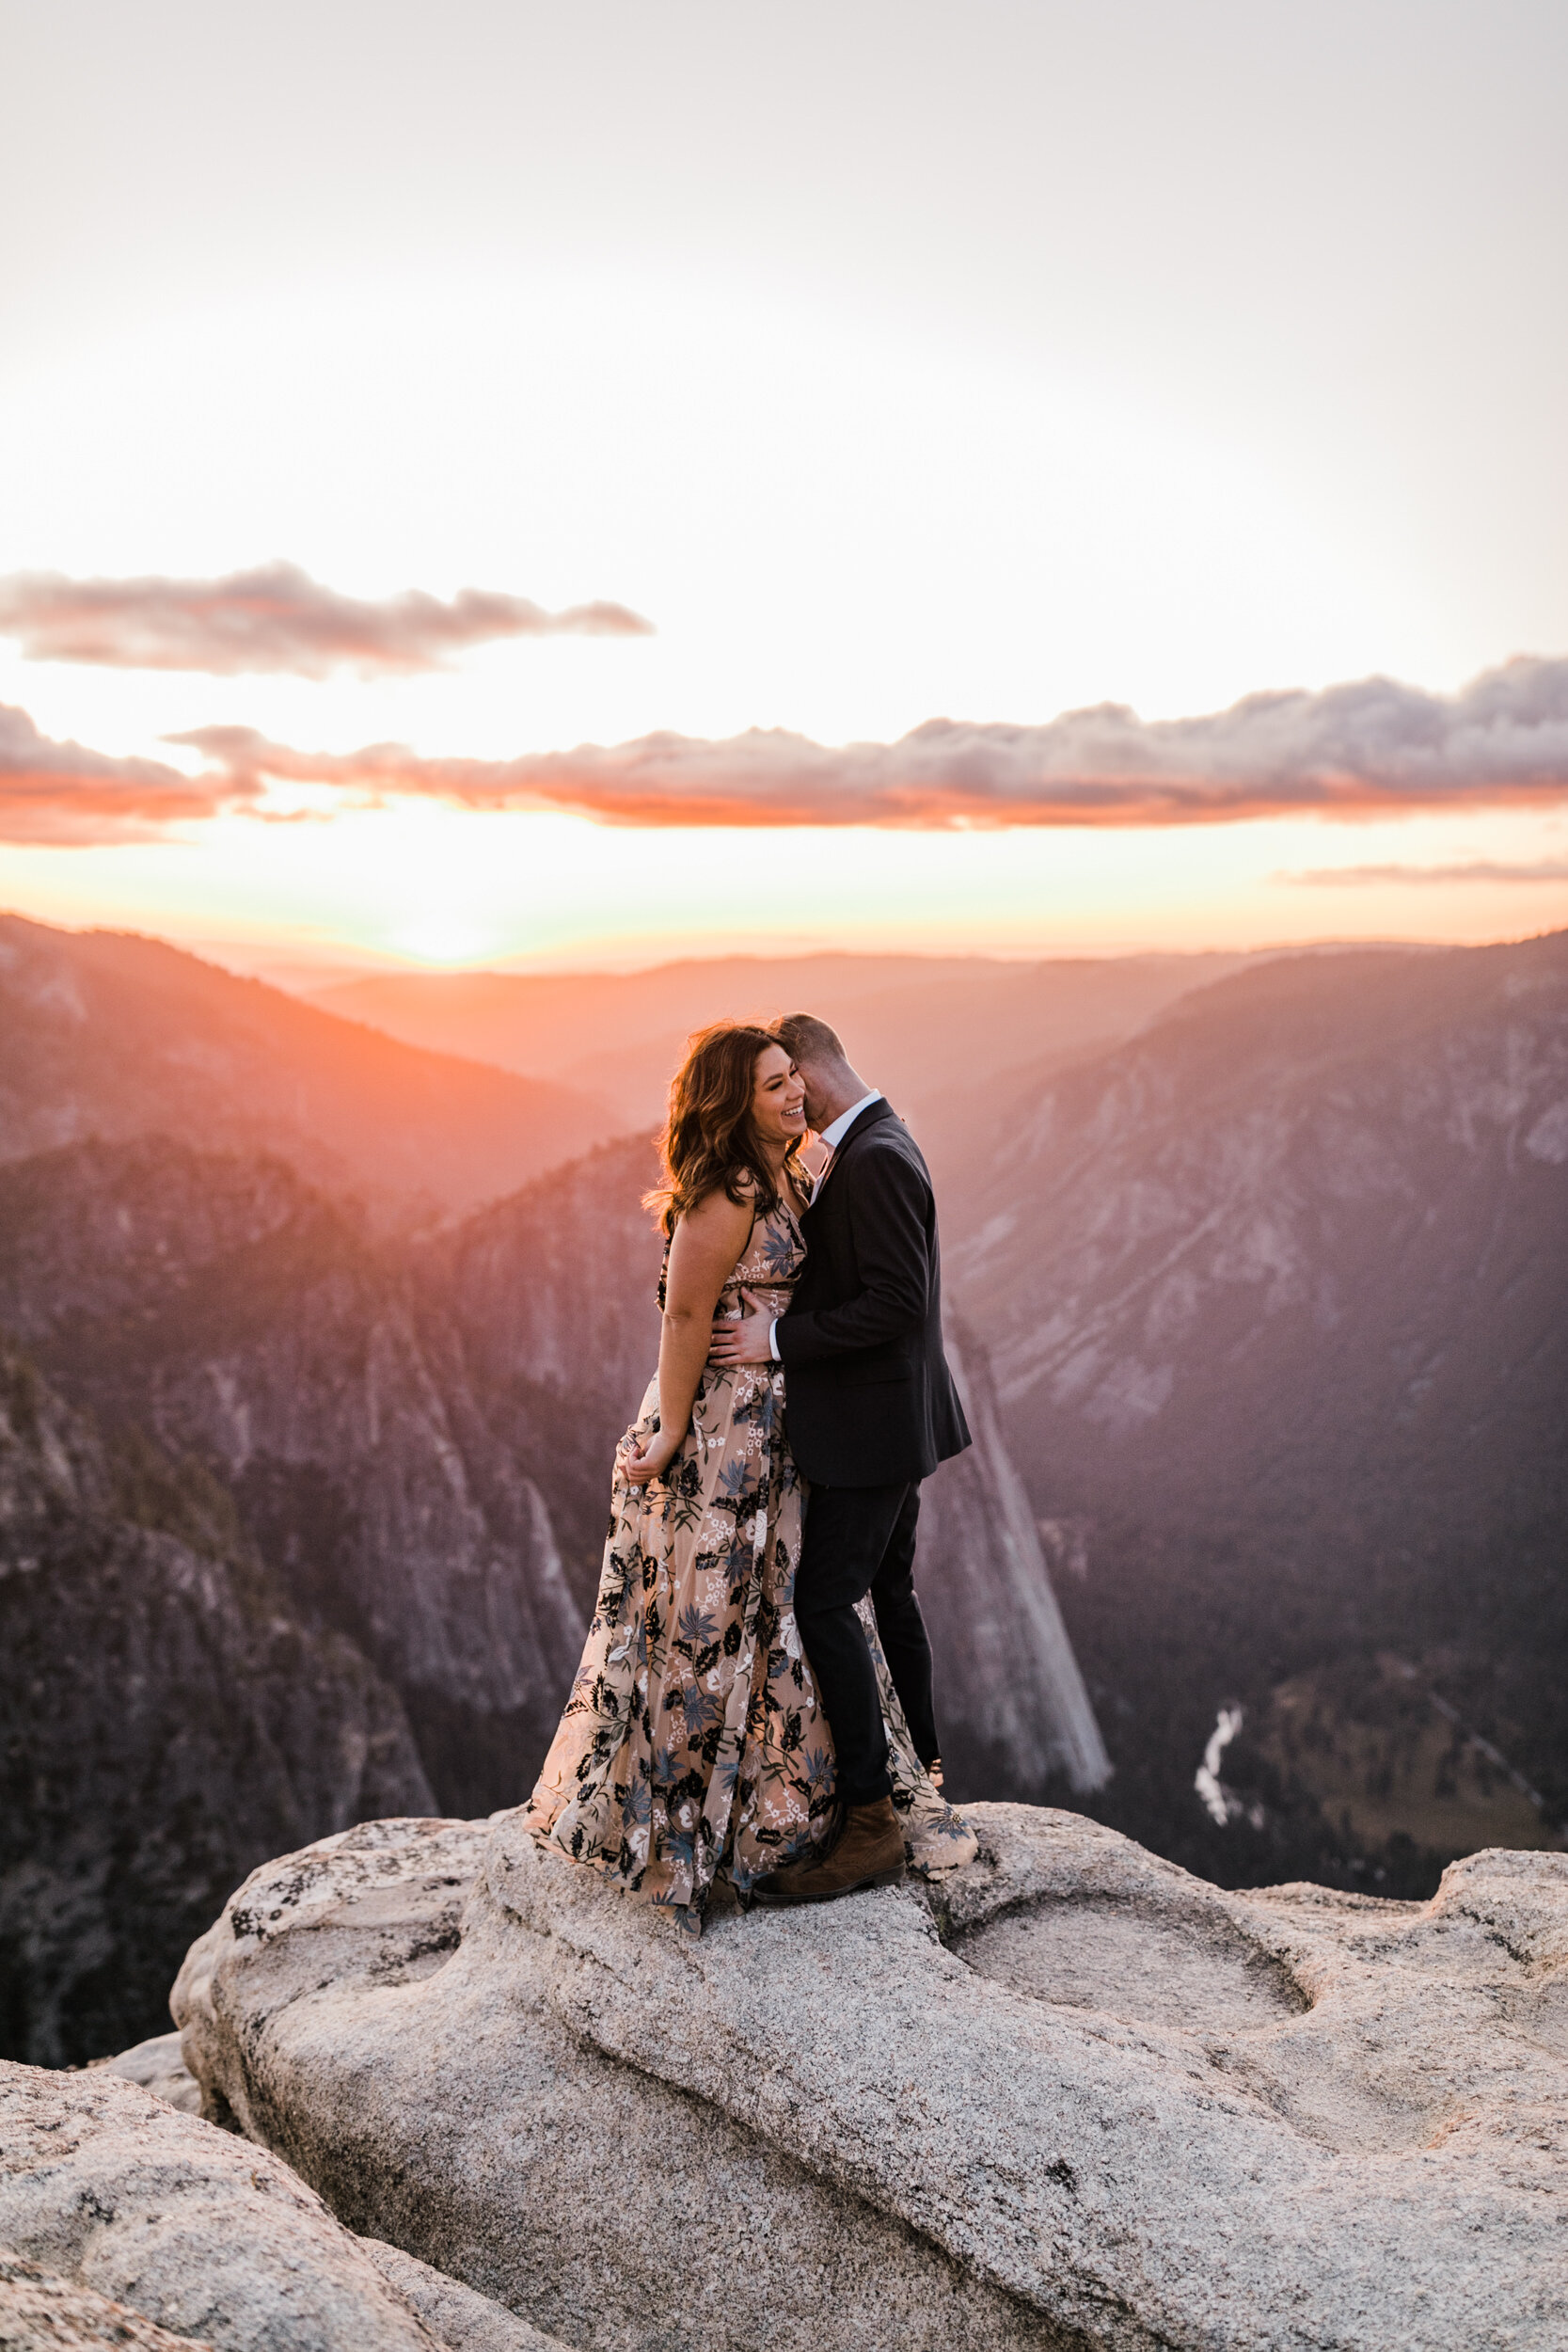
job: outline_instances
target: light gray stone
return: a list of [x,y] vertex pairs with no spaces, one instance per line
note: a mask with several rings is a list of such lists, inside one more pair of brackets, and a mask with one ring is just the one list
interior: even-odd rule
[[283,2162],[100,2068],[71,2074],[0,2063],[0,2244],[72,2283],[112,2299],[178,2336],[197,2338],[223,2352],[432,2352],[440,2341],[385,2279],[371,2257]]
[[358,2243],[395,2292],[421,2317],[451,2352],[565,2352],[558,2339],[548,2337],[514,2313],[399,2248],[372,2238],[361,2238]]
[[1490,1851],[1452,1867],[1431,1904],[1394,1904],[1303,1886],[1226,1895],[1076,1815],[977,1805],[982,1860],[933,1891],[911,1885],[800,1912],[721,1915],[697,1944],[530,1839],[515,1815],[475,1824],[370,1824],[255,1873],[187,1961],[174,2001],[209,2106],[289,2158],[353,2228],[393,2241],[583,2347],[937,2352],[937,2346],[1191,2346],[1208,2352],[1429,2352],[1561,2346],[1568,2330],[1568,1855]]
[[166,2104],[184,2113],[201,2114],[201,2088],[184,2064],[178,2030],[148,2039],[115,2056],[92,2061],[92,2066],[145,2088]]
[[0,2352],[79,2352],[79,2348],[116,2346],[122,2352],[215,2352],[214,2347],[187,2337],[173,2335],[118,2301],[51,2273],[34,2262],[0,2249]]

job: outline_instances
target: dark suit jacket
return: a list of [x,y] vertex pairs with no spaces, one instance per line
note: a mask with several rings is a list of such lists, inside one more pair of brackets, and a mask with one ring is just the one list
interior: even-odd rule
[[939,1247],[934,1199],[927,1166],[911,1136],[884,1100],[863,1111],[841,1144],[819,1193],[801,1219],[807,1255],[789,1309],[777,1326],[777,1346],[785,1370],[787,1426],[794,1457],[808,1479],[823,1485],[860,1487],[918,1481],[972,1441],[942,1351]]

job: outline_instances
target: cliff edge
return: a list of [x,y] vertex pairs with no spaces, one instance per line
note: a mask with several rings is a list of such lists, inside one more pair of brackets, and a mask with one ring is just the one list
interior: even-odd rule
[[1424,2348],[1560,2345],[1568,2323],[1568,1855],[1491,1851],[1451,1867],[1430,1904],[1393,1903],[1302,1885],[1227,1895],[1071,1813],[1000,1805],[971,1807],[982,1859],[937,1887],[913,1883],[801,1913],[721,1913],[697,1944],[529,1839],[515,1814],[479,1823],[390,1820],[346,1832],[254,1873],[187,1958],[172,2004],[209,2113],[285,2158],[350,2230],[391,2243],[575,2345],[732,2351],[765,2341],[779,2352],[1001,2346]]

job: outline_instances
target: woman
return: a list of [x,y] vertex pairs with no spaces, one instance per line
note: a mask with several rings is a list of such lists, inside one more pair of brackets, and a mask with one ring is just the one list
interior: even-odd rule
[[[525,1816],[535,1835],[667,1909],[696,1932],[721,1868],[743,1895],[755,1878],[798,1857],[828,1833],[832,1810],[833,1754],[790,1608],[805,1495],[787,1446],[783,1367],[770,1364],[722,1369],[706,1362],[715,1314],[739,1314],[742,1288],[769,1312],[784,1313],[805,1252],[797,1218],[810,1199],[802,1086],[786,1051],[763,1028],[726,1021],[697,1034],[673,1084],[662,1147],[667,1184],[655,1196],[667,1239],[659,1294],[663,1323],[657,1374],[616,1457],[611,1514],[597,1603],[574,1689]],[[950,1867],[973,1857],[974,1841],[921,1769],[871,1626],[898,1804],[917,1867]]]

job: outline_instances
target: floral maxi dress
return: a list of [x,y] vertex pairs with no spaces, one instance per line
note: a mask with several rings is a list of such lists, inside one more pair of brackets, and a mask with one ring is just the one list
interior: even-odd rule
[[[524,1817],[534,1835],[699,1929],[716,1879],[724,1872],[743,1897],[755,1878],[796,1858],[829,1832],[834,1772],[832,1741],[794,1620],[792,1598],[808,1491],[788,1450],[783,1366],[705,1367],[687,1436],[663,1478],[641,1489],[626,1481],[619,1454],[597,1603],[570,1697]],[[974,1837],[934,1788],[914,1753],[866,1601],[862,1606],[881,1691],[895,1797],[911,1863],[925,1871],[950,1869],[974,1857]],[[758,1219],[720,1299],[720,1312],[738,1313],[743,1285],[774,1315],[784,1311],[806,1251],[792,1209],[784,1202]],[[658,1426],[657,1376],[625,1444],[643,1441]]]

